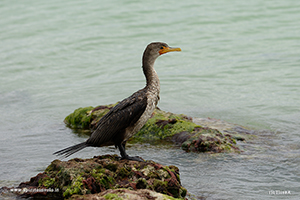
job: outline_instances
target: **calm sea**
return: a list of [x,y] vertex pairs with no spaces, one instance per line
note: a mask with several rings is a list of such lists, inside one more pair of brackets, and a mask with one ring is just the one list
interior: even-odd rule
[[[182,184],[191,194],[209,199],[298,199],[300,192],[300,124],[300,1],[289,0],[217,1],[128,1],[113,0],[107,1],[36,1],[0,1],[0,186],[15,186],[42,171],[56,158],[51,153],[62,148],[84,141],[86,136],[77,135],[64,126],[63,119],[76,108],[114,103],[128,96],[145,85],[145,81],[141,68],[141,56],[146,45],[153,41],[164,41],[171,46],[180,47],[182,52],[170,53],[157,59],[155,66],[161,81],[160,108],[167,111],[189,115],[195,117],[210,117],[220,119],[252,128],[259,133],[257,142],[241,143],[246,152],[239,154],[208,154],[186,153],[181,150],[152,146],[148,144],[132,145],[127,151],[132,155],[139,155],[146,159],[151,159],[166,165],[175,165],[180,168]],[[86,158],[101,154],[118,153],[113,147],[94,149],[90,147],[72,156]],[[277,191],[286,191],[291,194],[277,194]]]

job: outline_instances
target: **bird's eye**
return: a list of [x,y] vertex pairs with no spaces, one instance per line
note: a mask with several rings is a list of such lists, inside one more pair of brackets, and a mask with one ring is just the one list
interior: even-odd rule
[[166,47],[163,46],[159,49],[164,49]]

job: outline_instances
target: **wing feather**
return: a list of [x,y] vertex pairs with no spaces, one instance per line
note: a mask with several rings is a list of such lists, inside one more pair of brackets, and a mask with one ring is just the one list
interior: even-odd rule
[[97,124],[96,130],[92,133],[91,137],[87,140],[87,144],[91,146],[104,146],[111,145],[115,144],[117,140],[125,130],[126,128],[135,124],[144,112],[147,106],[147,98],[146,93],[142,91],[144,90],[140,90],[135,93],[122,101],[113,108],[105,115],[103,116]]

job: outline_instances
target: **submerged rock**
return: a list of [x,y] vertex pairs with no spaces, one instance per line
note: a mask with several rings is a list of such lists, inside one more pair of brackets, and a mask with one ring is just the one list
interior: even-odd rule
[[[225,130],[211,127],[206,123],[203,125],[201,118],[194,119],[185,115],[179,114],[181,115],[166,112],[156,108],[152,116],[137,134],[136,134],[128,141],[132,143],[137,142],[147,142],[153,144],[158,144],[162,142],[174,143],[186,151],[207,152],[213,153],[230,152],[240,152],[240,147],[236,144],[236,140],[244,141],[246,137],[247,133],[239,133],[233,132],[234,128]],[[112,104],[105,106],[99,106],[95,108],[91,107],[80,108],[75,110],[75,111],[65,118],[64,122],[71,128],[79,130],[86,130],[86,132],[90,134],[92,129],[93,131],[97,123],[101,118],[104,115],[116,104]]]
[[[45,171],[32,178],[28,182],[22,183],[15,189],[23,197],[69,198],[74,199],[91,199],[87,197],[98,199],[109,197],[127,196],[129,197],[124,199],[142,199],[146,196],[153,197],[164,197],[164,194],[176,198],[184,198],[188,192],[181,185],[178,167],[172,166],[165,166],[151,161],[141,162],[125,160],[119,160],[118,155],[106,155],[104,156],[96,156],[91,159],[81,159],[77,158],[66,161],[55,160],[49,165]],[[98,194],[96,195],[88,195],[90,194]]]

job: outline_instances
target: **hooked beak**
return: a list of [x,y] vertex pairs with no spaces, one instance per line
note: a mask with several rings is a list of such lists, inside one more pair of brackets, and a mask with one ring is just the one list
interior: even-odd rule
[[165,47],[159,51],[160,56],[161,55],[169,52],[176,51],[181,51],[181,49],[179,48]]

